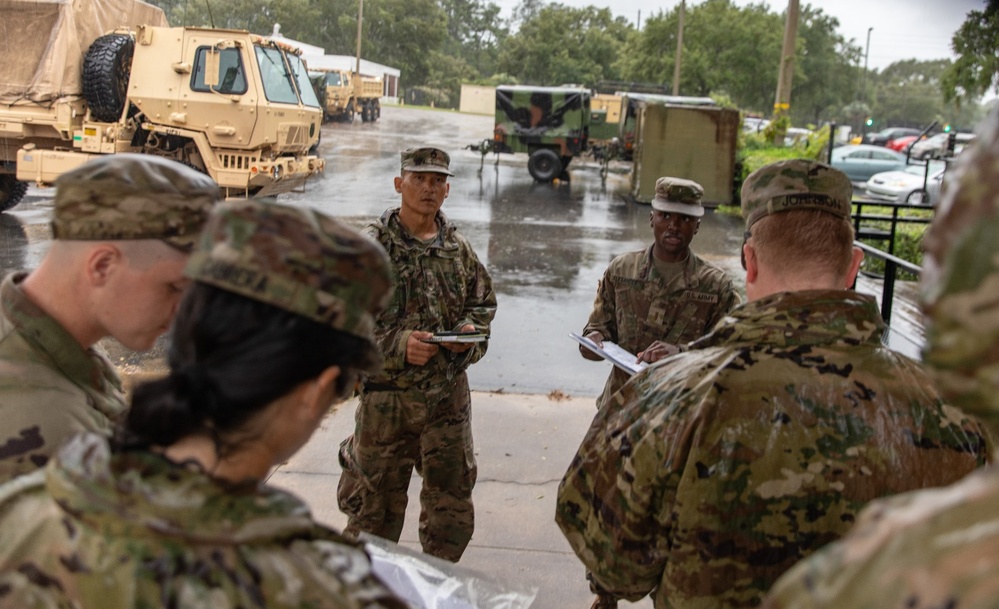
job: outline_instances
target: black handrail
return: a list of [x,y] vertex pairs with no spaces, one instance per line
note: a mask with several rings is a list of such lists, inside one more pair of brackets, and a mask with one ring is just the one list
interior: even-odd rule
[[863,250],[865,254],[879,258],[885,261],[884,279],[882,288],[881,313],[886,325],[890,325],[891,313],[894,297],[894,290],[897,274],[901,269],[911,273],[918,277],[922,271],[921,267],[883,251],[859,241],[854,241],[855,245]]

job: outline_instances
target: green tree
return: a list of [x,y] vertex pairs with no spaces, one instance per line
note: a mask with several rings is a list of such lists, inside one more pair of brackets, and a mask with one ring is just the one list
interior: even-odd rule
[[959,58],[947,70],[941,80],[941,87],[945,100],[960,103],[977,103],[984,94],[990,90],[999,92],[999,0],[987,0],[985,11],[970,11],[965,21],[952,38],[952,48]]
[[[685,16],[681,62],[680,95],[707,96],[713,93],[727,94],[739,107],[768,113],[772,107],[777,79],[777,61],[782,43],[783,21],[763,4],[753,4],[740,8],[730,0],[709,0],[688,9]],[[625,80],[672,85],[679,17],[677,9],[667,12],[661,11],[647,20],[641,33],[629,38],[618,65]]]
[[860,56],[860,48],[850,44],[838,33],[839,21],[820,10],[807,5],[800,11],[795,69],[792,85],[791,106],[792,123],[800,125],[810,124],[819,125],[824,119],[842,121],[845,117],[840,115],[839,109],[856,97],[858,74],[855,64]]
[[523,23],[518,32],[507,38],[501,51],[498,69],[511,75],[526,84],[541,85],[582,84],[591,86],[600,80],[617,80],[618,74],[612,66],[632,26],[623,18],[614,18],[608,8],[600,9],[590,6],[583,8],[573,8],[554,3],[545,6],[534,16]]
[[[500,44],[508,34],[508,29],[499,15],[501,10],[497,4],[480,0],[439,0],[447,18],[447,35],[442,52],[448,56],[448,60],[442,63],[435,63],[434,72],[442,72],[445,66],[449,66],[454,75],[469,80],[476,80],[495,71],[498,61]],[[468,71],[464,66],[471,68],[471,75]]]

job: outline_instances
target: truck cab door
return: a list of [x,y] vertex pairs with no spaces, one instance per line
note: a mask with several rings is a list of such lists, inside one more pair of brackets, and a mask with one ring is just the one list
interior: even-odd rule
[[185,59],[190,62],[192,68],[189,80],[181,90],[179,106],[187,123],[182,127],[204,133],[212,148],[242,149],[250,147],[256,120],[257,88],[253,82],[253,71],[248,68],[253,48],[241,41],[220,39],[195,32],[188,38],[185,48]]

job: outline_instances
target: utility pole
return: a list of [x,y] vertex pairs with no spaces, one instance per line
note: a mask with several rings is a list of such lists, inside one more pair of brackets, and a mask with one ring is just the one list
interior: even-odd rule
[[[861,100],[866,106],[868,101],[866,90],[866,83],[868,67],[868,63],[870,40],[871,32],[874,28],[869,26],[867,33],[867,37],[864,60],[864,69],[861,76]],[[867,126],[867,122],[865,119],[862,124],[862,135],[866,135]]]
[[359,6],[357,22],[356,58],[356,63],[355,78],[360,78],[361,41],[362,37],[362,32],[363,0],[359,0]]
[[675,57],[675,68],[674,70],[672,96],[679,96],[679,87],[681,68],[684,23],[685,11],[685,0],[681,0],[679,11],[677,45]]
[[[799,16],[799,0],[789,0],[786,17],[784,37],[779,69],[777,90],[775,98],[773,118],[774,122],[780,125],[778,119],[789,114],[791,90],[794,67],[795,46]],[[775,138],[775,143],[782,142],[785,134],[783,129],[778,128]]]

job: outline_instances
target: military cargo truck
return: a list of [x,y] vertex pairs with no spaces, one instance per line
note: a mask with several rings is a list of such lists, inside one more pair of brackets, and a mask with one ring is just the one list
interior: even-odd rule
[[363,122],[376,121],[380,116],[380,99],[383,93],[383,79],[368,77],[342,70],[332,69],[316,69],[309,73],[313,75],[320,75],[325,85],[325,100],[324,104],[325,120],[343,122],[353,122],[356,113],[360,113]]
[[228,196],[266,196],[301,188],[308,177],[324,170],[324,159],[308,154],[317,143],[323,114],[298,51],[282,42],[235,30],[168,27],[161,10],[138,0],[0,0],[5,27],[0,42],[0,61],[5,74],[0,85],[0,210],[9,209],[21,199],[29,182],[49,185],[61,174],[98,155],[126,152],[153,154],[184,162],[210,175]]
[[496,110],[493,140],[486,140],[477,147],[484,155],[489,152],[504,153],[528,153],[528,172],[537,182],[551,182],[557,179],[568,179],[567,168],[572,159],[587,151],[590,125],[590,90],[576,87],[551,87],[501,86],[496,88]]

